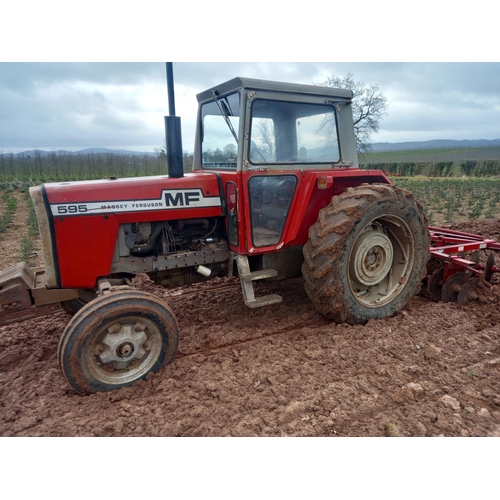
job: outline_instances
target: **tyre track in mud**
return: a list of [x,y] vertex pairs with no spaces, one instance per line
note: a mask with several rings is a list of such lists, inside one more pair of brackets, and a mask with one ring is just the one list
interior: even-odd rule
[[[314,328],[331,322],[314,312],[314,314],[308,315],[307,319],[299,319],[299,321],[294,323],[292,329],[288,326],[279,327],[275,330],[268,332],[262,330],[258,330],[258,335],[242,340],[211,346],[202,344],[195,346],[196,352],[187,353],[179,352],[176,359],[202,354],[206,356],[216,354],[223,350],[234,348],[247,344],[265,340],[276,336],[285,335],[292,335],[299,332],[305,327]],[[245,307],[241,309],[241,303],[242,299],[240,290],[241,286],[236,278],[234,283],[225,283],[213,285],[209,282],[203,283],[204,287],[197,290],[184,289],[179,293],[175,293],[166,292],[163,297],[167,303],[171,304],[172,309],[176,310],[176,301],[183,301],[190,296],[195,297],[202,291],[208,294],[224,294],[237,288],[238,294],[231,293],[230,300],[235,302],[234,307],[242,312],[243,317],[253,312]],[[149,292],[158,293],[158,288],[152,289],[143,282],[141,288],[148,289]],[[311,305],[304,293],[303,307],[304,306],[310,309]],[[266,311],[276,312],[279,310],[279,306],[269,306]],[[211,325],[223,324],[228,322],[222,319],[220,320],[211,321]],[[267,284],[267,288],[276,288],[276,282],[273,284]],[[262,292],[262,294],[270,293],[267,289]]]
[[265,333],[261,336],[216,346],[212,347],[200,347],[197,352],[189,353],[181,353],[176,356],[176,359],[187,358],[201,354],[205,356],[214,355],[228,349],[259,342],[260,341],[265,341],[271,338],[280,336],[281,335],[287,335],[291,336],[300,332],[303,328],[307,327],[310,328],[319,325],[312,325],[309,323],[303,322],[303,323],[291,330],[287,328],[282,330],[270,333]]
[[[277,281],[257,284],[256,290],[259,295],[278,293],[283,296],[283,303],[264,308],[250,309],[244,305],[239,279],[231,278],[218,278],[218,283],[214,285],[210,282],[193,285],[195,289],[184,287],[175,292],[166,291],[153,283],[144,275],[135,279],[134,284],[140,289],[160,297],[167,302],[178,319],[180,336],[187,337],[186,332],[196,331],[197,325],[202,328],[228,326],[233,332],[239,328],[233,324],[241,324],[247,333],[243,339],[232,337],[230,342],[220,344],[215,334],[206,342],[195,343],[187,353],[181,337],[179,341],[179,352],[176,359],[202,352],[204,354],[231,348],[285,334],[289,335],[305,327],[317,327],[331,323],[314,310],[303,288],[302,277],[284,282]],[[300,311],[301,315],[284,317],[281,311],[284,306],[292,312]],[[193,311],[200,311],[199,302],[204,303],[201,310],[207,309],[208,317],[202,317]],[[206,307],[207,297],[215,306]]]

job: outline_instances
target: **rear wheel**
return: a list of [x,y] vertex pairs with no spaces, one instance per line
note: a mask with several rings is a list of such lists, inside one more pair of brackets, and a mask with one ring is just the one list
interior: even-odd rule
[[429,258],[430,237],[427,228],[427,221],[420,205],[409,192],[389,185],[375,184],[350,188],[340,195],[333,198],[329,206],[321,210],[317,221],[310,229],[308,242],[304,247],[304,263],[302,268],[306,292],[320,313],[338,322],[363,323],[372,318],[380,318],[392,315],[402,308],[419,289],[421,281],[426,275],[426,265]]
[[163,365],[172,361],[177,351],[178,339],[178,329],[176,320],[170,309],[153,295],[133,290],[104,295],[85,305],[74,316],[66,328],[61,338],[58,351],[59,363],[65,378],[75,391],[82,394],[119,389],[146,377],[148,373],[158,371]]

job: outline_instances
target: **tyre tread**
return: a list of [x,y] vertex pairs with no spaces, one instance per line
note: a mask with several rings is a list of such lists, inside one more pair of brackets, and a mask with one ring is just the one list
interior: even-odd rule
[[[422,241],[421,248],[415,248],[415,254],[422,253],[420,278],[410,297],[419,292],[421,279],[426,276],[426,266],[429,256],[430,238],[427,228],[427,219],[420,204],[409,191],[386,184],[372,184],[349,188],[341,194],[332,198],[331,203],[319,212],[317,222],[309,228],[309,240],[303,247],[304,261],[302,268],[306,293],[320,313],[338,322],[363,323],[370,319],[359,314],[345,298],[344,288],[347,286],[340,274],[341,264],[340,260],[345,251],[346,239],[361,219],[376,205],[387,202],[394,203],[401,203],[416,214],[422,231],[415,242]],[[374,309],[374,318],[379,313]]]

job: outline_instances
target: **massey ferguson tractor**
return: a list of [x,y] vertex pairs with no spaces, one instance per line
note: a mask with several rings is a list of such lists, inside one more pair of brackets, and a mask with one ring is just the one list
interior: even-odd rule
[[466,303],[473,297],[475,285],[500,270],[494,263],[493,251],[485,264],[475,257],[466,260],[465,256],[481,249],[500,250],[499,243],[477,236],[429,227],[421,206],[408,191],[395,187],[381,171],[359,169],[351,108],[352,94],[350,90],[237,78],[200,93],[192,173],[183,175],[180,119],[174,115],[172,68],[168,66],[170,115],[165,117],[169,175],[138,178],[110,178],[93,181],[48,183],[29,190],[38,217],[45,271],[35,273],[23,262],[0,273],[0,324],[7,324],[63,310],[73,315],[59,342],[58,359],[63,375],[74,390],[82,394],[117,389],[142,378],[174,360],[178,343],[178,325],[169,306],[154,296],[135,289],[131,278],[144,272],[157,284],[172,288],[221,276],[239,276],[244,303],[252,309],[282,302],[280,295],[255,296],[254,281],[303,276],[306,292],[317,311],[334,321],[358,324],[396,314],[422,287],[429,297]]

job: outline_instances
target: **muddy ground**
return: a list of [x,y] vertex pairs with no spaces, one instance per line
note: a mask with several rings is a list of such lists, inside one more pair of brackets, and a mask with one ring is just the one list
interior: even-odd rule
[[[65,312],[0,328],[0,436],[500,436],[500,286],[498,277],[478,300],[462,308],[453,303],[435,303],[418,295],[395,317],[371,321],[362,327],[331,323],[314,310],[304,291],[302,279],[257,284],[258,294],[277,293],[285,297],[281,305],[252,310],[244,305],[238,280],[222,279],[168,291],[141,276],[136,279],[137,287],[163,298],[174,310],[180,329],[179,350],[174,362],[146,379],[119,391],[82,396],[75,394],[60,373],[56,357],[58,341],[69,319]],[[453,228],[484,234],[500,241],[500,220],[469,222]]]

